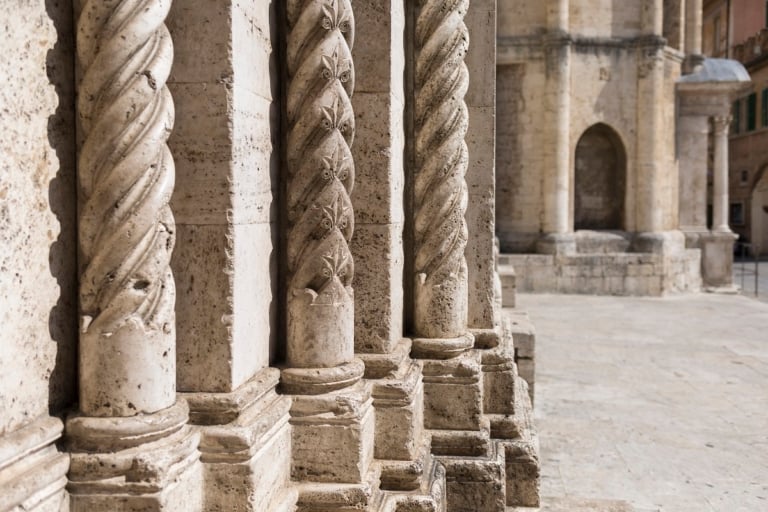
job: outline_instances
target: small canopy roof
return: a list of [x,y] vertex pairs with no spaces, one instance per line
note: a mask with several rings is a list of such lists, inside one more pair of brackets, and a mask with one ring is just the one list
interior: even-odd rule
[[678,82],[687,83],[738,82],[751,82],[750,75],[741,63],[730,59],[706,58],[698,71],[694,73],[682,76]]

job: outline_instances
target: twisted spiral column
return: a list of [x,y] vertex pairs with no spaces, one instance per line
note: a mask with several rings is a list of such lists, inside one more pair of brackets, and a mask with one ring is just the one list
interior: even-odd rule
[[[467,267],[464,253],[468,236],[465,218],[468,196],[465,176],[468,165],[468,152],[465,140],[468,124],[468,112],[464,97],[468,88],[468,71],[464,61],[469,42],[468,30],[463,20],[470,0],[421,0],[416,22],[415,117],[415,160],[414,205],[415,212],[414,237],[415,264],[414,325],[416,336],[435,339],[455,339],[466,335],[467,329]],[[466,341],[459,341],[457,349],[469,348]]]
[[172,42],[164,21],[170,8],[171,0],[89,0],[84,3],[77,25],[77,52],[83,75],[78,98],[78,110],[84,142],[79,159],[79,192],[82,205],[79,220],[79,238],[81,269],[80,296],[81,323],[80,346],[80,410],[88,416],[127,416],[155,412],[175,404],[175,286],[169,263],[175,239],[175,223],[168,204],[174,187],[174,164],[166,142],[174,123],[174,106],[166,84],[173,58]]
[[[352,285],[354,266],[348,243],[353,233],[354,219],[350,195],[354,182],[354,165],[350,149],[354,135],[354,115],[350,98],[354,88],[354,70],[351,53],[354,37],[354,21],[350,0],[287,0],[287,67],[288,83],[286,112],[287,118],[287,281],[287,358],[290,368],[283,373],[284,385],[296,393],[314,393],[345,386],[359,379],[362,373],[362,364],[354,358],[354,299]],[[298,369],[328,369],[308,372]]]

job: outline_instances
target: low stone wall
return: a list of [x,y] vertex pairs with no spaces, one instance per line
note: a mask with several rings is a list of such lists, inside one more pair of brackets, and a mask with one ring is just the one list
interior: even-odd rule
[[[525,254],[501,255],[499,259],[499,271],[504,288],[513,287],[519,292],[612,295],[659,296],[669,293],[695,292],[701,289],[700,268],[700,250],[688,249],[681,252],[667,255],[648,253],[621,253],[554,255]],[[512,278],[514,283],[505,283]]]

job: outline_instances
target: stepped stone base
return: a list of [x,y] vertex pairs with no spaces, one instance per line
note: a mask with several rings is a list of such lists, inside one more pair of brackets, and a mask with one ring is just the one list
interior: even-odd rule
[[62,420],[47,416],[43,416],[24,427],[0,438],[0,510],[16,512],[26,511],[39,512],[67,512],[69,508],[69,499],[65,490],[66,476],[69,466],[69,456],[58,451],[53,443],[60,438],[63,428]]

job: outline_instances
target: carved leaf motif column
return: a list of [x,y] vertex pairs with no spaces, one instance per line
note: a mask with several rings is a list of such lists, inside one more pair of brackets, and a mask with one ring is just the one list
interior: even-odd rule
[[415,126],[414,215],[414,329],[417,337],[414,341],[414,352],[425,357],[457,355],[472,346],[472,336],[467,334],[467,267],[464,253],[468,236],[465,218],[468,196],[465,178],[468,164],[468,152],[465,140],[468,124],[468,111],[464,99],[469,83],[468,71],[464,61],[469,45],[468,31],[463,19],[469,6],[469,0],[422,0],[416,19],[415,36],[416,49],[414,122]]
[[288,0],[287,5],[287,64],[288,84],[286,104],[287,126],[287,274],[287,356],[289,369],[283,372],[283,383],[289,392],[314,394],[344,387],[360,379],[363,372],[362,362],[354,358],[354,301],[352,285],[354,266],[349,246],[354,226],[353,210],[349,195],[354,185],[354,165],[350,149],[354,136],[354,115],[350,99],[354,88],[354,71],[351,54],[354,37],[354,22],[349,0]]
[[[138,500],[179,504],[188,511],[200,508],[197,438],[186,425],[188,414],[187,403],[175,399],[175,286],[169,263],[174,244],[174,220],[168,204],[174,187],[174,163],[166,143],[174,123],[174,105],[166,85],[173,59],[173,45],[164,21],[172,3],[168,0],[91,0],[83,3],[77,26],[77,53],[82,73],[77,106],[84,141],[79,156],[79,190],[81,206],[79,221],[80,263],[80,412],[68,418],[67,433],[72,452],[70,491],[76,511],[111,502],[128,492]],[[113,482],[120,475],[125,486]]]

